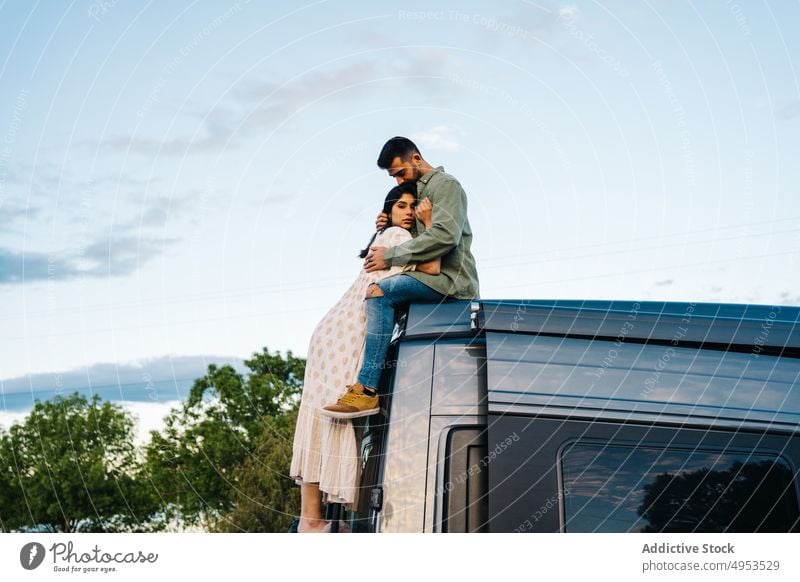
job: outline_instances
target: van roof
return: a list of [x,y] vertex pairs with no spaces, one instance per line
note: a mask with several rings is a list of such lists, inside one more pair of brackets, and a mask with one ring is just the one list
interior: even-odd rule
[[[800,307],[741,304],[643,301],[573,300],[500,300],[483,299],[474,301],[456,301],[437,304],[412,304],[407,315],[405,338],[463,335],[489,331],[515,333],[531,333],[575,337],[616,339],[623,333],[625,340],[680,345],[701,345],[718,349],[755,350],[800,358]],[[469,325],[473,316],[475,330]],[[475,304],[479,309],[470,309]]]

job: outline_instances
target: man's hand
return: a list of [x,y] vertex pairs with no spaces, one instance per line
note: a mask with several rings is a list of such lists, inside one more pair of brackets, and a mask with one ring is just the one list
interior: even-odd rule
[[389,218],[387,214],[382,211],[378,216],[375,223],[376,227],[376,230],[381,230],[385,228],[388,224]]
[[384,254],[386,247],[372,246],[370,248],[370,252],[365,259],[364,264],[364,268],[366,272],[372,272],[388,268],[384,260]]
[[425,198],[418,203],[415,210],[416,217],[423,223],[427,230],[432,227],[432,204],[429,198]]

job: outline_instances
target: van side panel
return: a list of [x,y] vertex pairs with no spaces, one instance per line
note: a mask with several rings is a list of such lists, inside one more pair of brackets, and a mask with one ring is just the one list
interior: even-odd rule
[[794,432],[800,424],[800,359],[766,355],[755,351],[748,353],[610,341],[487,332],[487,345],[489,411],[581,415],[593,418],[724,425],[733,428],[742,426],[779,429]]
[[400,342],[391,394],[389,416],[391,420],[387,431],[383,480],[383,505],[380,516],[380,532],[422,532],[425,515],[425,495],[427,483],[431,394],[434,348],[430,340]]
[[[705,458],[719,461],[706,476],[725,490],[725,479],[764,470],[766,482],[777,484],[770,494],[763,487],[754,491],[755,499],[770,498],[790,516],[784,521],[770,517],[762,523],[739,519],[728,524],[760,531],[794,531],[795,525],[797,468],[800,464],[800,383],[800,359],[764,354],[755,349],[750,353],[631,342],[524,334],[487,332],[488,451],[496,453],[489,466],[490,531],[649,531],[660,526],[666,531],[698,531],[719,526],[718,510],[709,506],[707,513],[717,521],[693,513],[688,520],[680,512],[665,521],[647,522],[655,510],[642,504],[643,516],[635,517],[640,504],[659,487],[675,496],[679,483],[700,479],[703,467],[682,471]],[[581,495],[564,486],[562,454],[571,449],[568,467]],[[590,459],[591,470],[606,467],[588,483],[575,459]],[[618,480],[621,471],[643,473],[631,482]],[[564,512],[573,493],[572,508],[580,507],[572,517]],[[640,467],[630,459],[652,459],[650,467]],[[596,522],[589,518],[591,512],[604,514]],[[604,505],[604,494],[618,501]],[[576,442],[595,445],[575,449]]]
[[488,494],[487,490],[488,482],[486,468],[486,396],[485,341],[474,338],[444,338],[436,341],[435,350],[431,407],[429,472],[425,520],[425,531],[446,532],[478,532],[486,530]]

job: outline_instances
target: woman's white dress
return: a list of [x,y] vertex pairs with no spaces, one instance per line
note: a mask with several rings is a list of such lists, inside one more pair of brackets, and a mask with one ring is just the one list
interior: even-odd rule
[[[319,409],[327,404],[334,403],[345,391],[346,385],[355,383],[363,360],[366,332],[366,312],[364,302],[368,285],[415,268],[410,265],[369,273],[362,269],[355,281],[340,300],[333,306],[315,328],[309,346],[300,407],[295,431],[290,475],[299,483],[317,483],[329,501],[351,505],[355,503],[360,469],[360,457],[351,420],[335,420],[320,414]],[[391,227],[376,236],[372,246],[394,247],[412,238],[410,232],[399,227]]]

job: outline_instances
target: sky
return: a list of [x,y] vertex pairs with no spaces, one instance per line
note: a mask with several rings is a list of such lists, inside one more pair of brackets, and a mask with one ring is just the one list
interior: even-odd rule
[[[0,387],[4,395],[36,391],[46,377],[85,375],[87,384],[149,386],[148,382],[190,378],[195,368],[175,372],[175,362],[195,361],[198,376],[210,361],[240,360],[265,347],[305,357],[313,328],[351,283],[361,267],[355,253],[366,244],[391,181],[375,160],[387,138],[400,134],[414,139],[426,160],[455,176],[466,190],[482,298],[667,300],[800,305],[800,65],[800,2],[687,1],[471,2],[402,3],[329,1],[303,2],[133,2],[122,0],[35,2],[17,0],[0,3]],[[173,400],[172,388],[163,388],[153,405]]]

